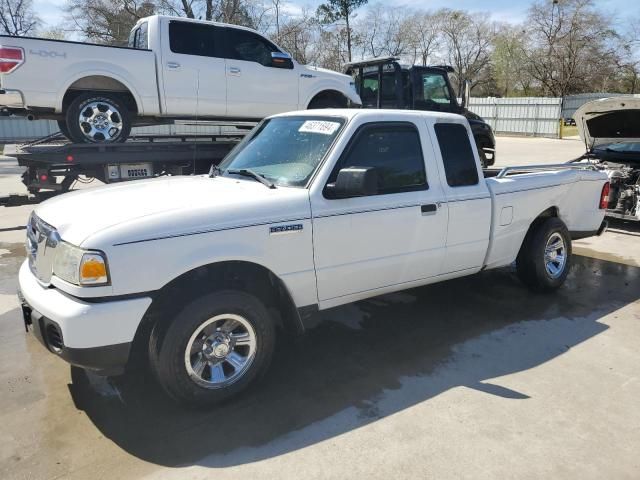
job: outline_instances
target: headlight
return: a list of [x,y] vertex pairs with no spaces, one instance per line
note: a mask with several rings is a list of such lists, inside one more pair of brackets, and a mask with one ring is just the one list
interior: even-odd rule
[[58,277],[70,283],[81,286],[86,285],[97,286],[109,284],[109,277],[106,259],[102,253],[93,251],[88,251],[70,244],[61,240],[56,247],[56,253],[53,265],[53,274]]

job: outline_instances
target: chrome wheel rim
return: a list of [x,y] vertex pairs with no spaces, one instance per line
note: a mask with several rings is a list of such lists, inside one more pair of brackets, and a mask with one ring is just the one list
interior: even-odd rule
[[567,259],[565,242],[562,236],[559,233],[555,232],[548,238],[545,249],[545,267],[548,275],[552,278],[557,278],[561,276],[565,268]]
[[257,340],[254,328],[244,317],[236,314],[222,314],[213,317],[204,322],[194,331],[187,344],[184,357],[185,365],[189,377],[200,386],[207,388],[223,388],[239,380],[246,372],[254,360],[257,347]]
[[107,142],[112,141],[119,136],[122,131],[123,125],[122,116],[119,110],[113,104],[103,101],[95,101],[89,103],[82,108],[78,118],[80,128],[86,138],[93,142]]

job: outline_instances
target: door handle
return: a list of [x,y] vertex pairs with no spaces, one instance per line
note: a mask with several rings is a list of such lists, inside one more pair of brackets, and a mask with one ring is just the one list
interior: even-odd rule
[[230,67],[229,70],[230,73],[233,74],[239,74],[241,73],[241,69],[237,67]]
[[180,68],[180,63],[176,62],[168,62],[167,65],[168,68],[171,69],[176,69]]
[[437,208],[438,208],[436,204],[424,204],[426,205],[421,205],[421,213],[423,216],[426,215],[433,215],[437,213]]

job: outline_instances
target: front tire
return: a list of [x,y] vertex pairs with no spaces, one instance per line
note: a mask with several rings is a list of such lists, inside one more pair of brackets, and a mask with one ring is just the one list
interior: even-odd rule
[[308,104],[308,110],[315,109],[345,108],[347,107],[347,100],[343,98],[340,98],[336,95],[318,95]]
[[95,94],[89,93],[84,93],[79,95],[71,102],[65,114],[66,134],[74,143],[115,143],[124,142],[130,134],[132,124],[131,115],[118,94],[112,93]]
[[152,329],[149,347],[150,365],[161,385],[170,396],[180,403],[191,406],[201,407],[216,404],[241,392],[265,373],[271,361],[275,344],[275,325],[264,304],[256,297],[248,293],[236,290],[221,290],[201,297],[188,303],[174,318],[159,323]]
[[559,218],[551,217],[534,224],[526,236],[516,261],[518,275],[522,282],[535,292],[550,292],[560,287],[565,281],[570,271],[572,250],[571,237],[565,224]]

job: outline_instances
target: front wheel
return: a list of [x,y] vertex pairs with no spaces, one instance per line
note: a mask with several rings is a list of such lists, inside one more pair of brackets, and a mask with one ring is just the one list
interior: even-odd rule
[[236,395],[262,376],[269,366],[275,345],[275,326],[265,306],[257,297],[245,292],[234,290],[224,290],[205,295],[191,302],[174,318],[156,325],[151,334],[149,353],[151,367],[160,383],[169,395],[179,402],[191,406],[205,406],[212,405]]
[[131,115],[118,95],[114,93],[105,93],[101,94],[83,93],[76,97],[69,106],[65,114],[66,132],[62,132],[75,143],[113,143],[124,142],[129,135],[132,125]]
[[543,292],[550,292],[560,287],[565,281],[570,271],[572,250],[571,238],[566,226],[560,219],[553,217],[541,221],[532,227],[526,236],[516,261],[518,275],[525,285],[534,291]]

